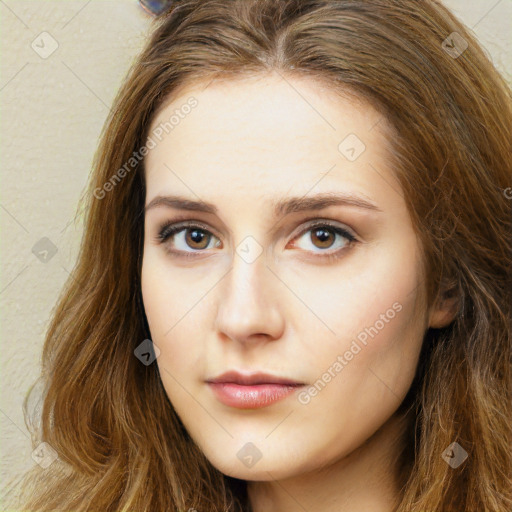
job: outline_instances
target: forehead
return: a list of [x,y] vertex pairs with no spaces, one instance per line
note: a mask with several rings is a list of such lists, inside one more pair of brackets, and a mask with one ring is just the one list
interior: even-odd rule
[[[387,155],[386,122],[370,105],[347,96],[340,96],[321,83],[311,79],[285,77],[274,73],[264,77],[218,82],[200,86],[184,88],[157,113],[150,126],[150,135],[160,128],[160,139],[146,157],[145,166],[148,197],[172,191],[192,192],[205,197],[211,189],[226,197],[238,193],[261,198],[273,191],[304,193],[321,181],[322,192],[336,184],[350,192],[359,191],[369,196],[382,185],[381,181],[389,171],[385,165]],[[195,107],[185,107],[193,99]]]

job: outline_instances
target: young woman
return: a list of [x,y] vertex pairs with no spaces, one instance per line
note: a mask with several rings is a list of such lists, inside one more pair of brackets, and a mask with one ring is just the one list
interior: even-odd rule
[[77,264],[56,309],[44,346],[39,429],[34,429],[34,447],[43,461],[27,477],[18,501],[22,510],[125,511],[242,511],[503,512],[512,510],[511,272],[512,168],[512,93],[472,35],[440,2],[395,0],[181,0],[163,16],[121,88],[105,126],[87,195],[85,229]]

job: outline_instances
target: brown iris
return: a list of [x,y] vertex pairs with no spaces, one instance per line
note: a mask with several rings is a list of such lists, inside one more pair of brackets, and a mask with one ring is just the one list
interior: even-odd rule
[[[206,234],[203,230],[197,229],[187,229],[185,238],[188,245],[195,249],[203,249],[207,247],[209,243],[211,236]],[[205,245],[197,246],[192,246],[192,244],[200,244],[206,241]]]
[[[311,240],[317,247],[322,248],[328,248],[333,244],[335,236],[332,232],[326,229],[320,228],[311,230]],[[316,245],[314,238],[320,241],[320,245]],[[330,238],[333,240],[329,241],[329,239]]]

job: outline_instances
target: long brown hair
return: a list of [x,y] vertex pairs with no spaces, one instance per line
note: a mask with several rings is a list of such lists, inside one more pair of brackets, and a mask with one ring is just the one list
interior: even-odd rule
[[[512,510],[511,254],[512,250],[512,91],[470,31],[437,0],[182,0],[156,22],[153,34],[125,79],[105,124],[88,189],[81,200],[86,212],[83,237],[76,265],[59,299],[46,336],[43,353],[40,428],[30,418],[34,448],[45,440],[59,456],[46,470],[36,466],[25,479],[19,501],[23,510],[126,511],[250,511],[245,482],[226,476],[213,467],[187,433],[167,397],[155,364],[145,366],[134,355],[135,348],[150,335],[141,298],[140,279],[144,234],[144,160],[134,156],[147,142],[149,122],[165,100],[187,85],[277,71],[285,77],[310,77],[341,93],[350,92],[380,110],[395,131],[390,141],[395,172],[423,249],[428,305],[448,297],[459,297],[459,308],[455,320],[445,328],[427,330],[415,379],[403,407],[411,413],[401,465],[401,491],[396,512],[503,512]],[[457,469],[446,463],[441,454],[455,441],[469,454]]]

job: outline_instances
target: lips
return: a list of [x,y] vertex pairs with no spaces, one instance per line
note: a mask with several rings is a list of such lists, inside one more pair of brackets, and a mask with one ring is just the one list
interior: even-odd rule
[[241,409],[254,409],[268,406],[289,396],[294,393],[297,389],[304,386],[304,383],[291,379],[259,372],[258,373],[246,374],[235,371],[229,371],[215,378],[206,381],[216,398],[225,405]]
[[279,377],[261,372],[253,373],[249,374],[236,371],[228,371],[215,378],[207,380],[207,382],[220,383],[231,383],[243,385],[275,384],[290,385],[300,385],[304,383],[287,378]]

